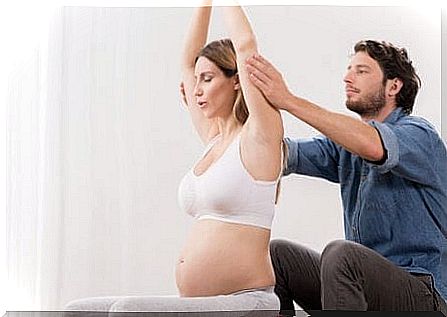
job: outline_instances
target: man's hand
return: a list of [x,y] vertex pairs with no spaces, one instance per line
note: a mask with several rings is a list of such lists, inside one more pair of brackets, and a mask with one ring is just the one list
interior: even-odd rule
[[252,83],[262,92],[265,97],[275,108],[280,109],[287,110],[289,102],[288,102],[293,96],[290,92],[281,73],[267,60],[258,54],[255,54],[246,60],[246,68]]

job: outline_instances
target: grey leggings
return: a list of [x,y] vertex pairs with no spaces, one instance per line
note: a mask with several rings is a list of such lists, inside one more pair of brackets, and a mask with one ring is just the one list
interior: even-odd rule
[[440,311],[447,314],[446,304],[434,288],[431,275],[411,274],[398,267],[376,252],[359,244],[343,240],[331,242],[324,250],[321,255],[313,250],[286,240],[273,240],[270,245],[271,255],[276,277],[275,291],[280,299],[281,307],[281,313],[289,315],[294,312],[293,300],[305,310],[327,310],[364,311],[368,310],[379,311]]
[[279,298],[274,294],[273,287],[268,288],[245,290],[228,295],[224,295],[205,297],[189,297],[167,296],[122,296],[96,297],[74,300],[67,304],[65,308],[66,311],[89,311],[116,312],[205,312],[228,311],[248,312],[253,311],[261,311],[279,312]]

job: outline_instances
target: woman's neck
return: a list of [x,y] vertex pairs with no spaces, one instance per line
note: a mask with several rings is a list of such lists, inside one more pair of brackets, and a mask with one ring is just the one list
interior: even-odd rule
[[236,118],[232,115],[227,118],[218,118],[218,123],[219,133],[224,141],[233,138],[235,134],[239,133],[242,127],[242,124],[238,122]]

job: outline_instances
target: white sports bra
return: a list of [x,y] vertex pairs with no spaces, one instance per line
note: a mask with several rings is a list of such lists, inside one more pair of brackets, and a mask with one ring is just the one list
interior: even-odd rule
[[[255,180],[243,166],[240,155],[240,134],[238,134],[219,159],[211,164],[204,173],[199,176],[194,174],[194,167],[185,175],[180,184],[178,194],[178,200],[181,208],[187,213],[199,220],[204,219],[213,219],[227,222],[250,225],[270,229],[273,219],[275,210],[276,188],[278,181],[263,181]],[[209,152],[220,136],[220,134],[210,142],[201,158]]]

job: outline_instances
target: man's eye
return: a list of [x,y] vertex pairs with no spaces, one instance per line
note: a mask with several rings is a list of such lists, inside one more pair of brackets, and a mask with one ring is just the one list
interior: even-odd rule
[[209,82],[213,79],[210,77],[205,77],[204,80],[205,82]]

